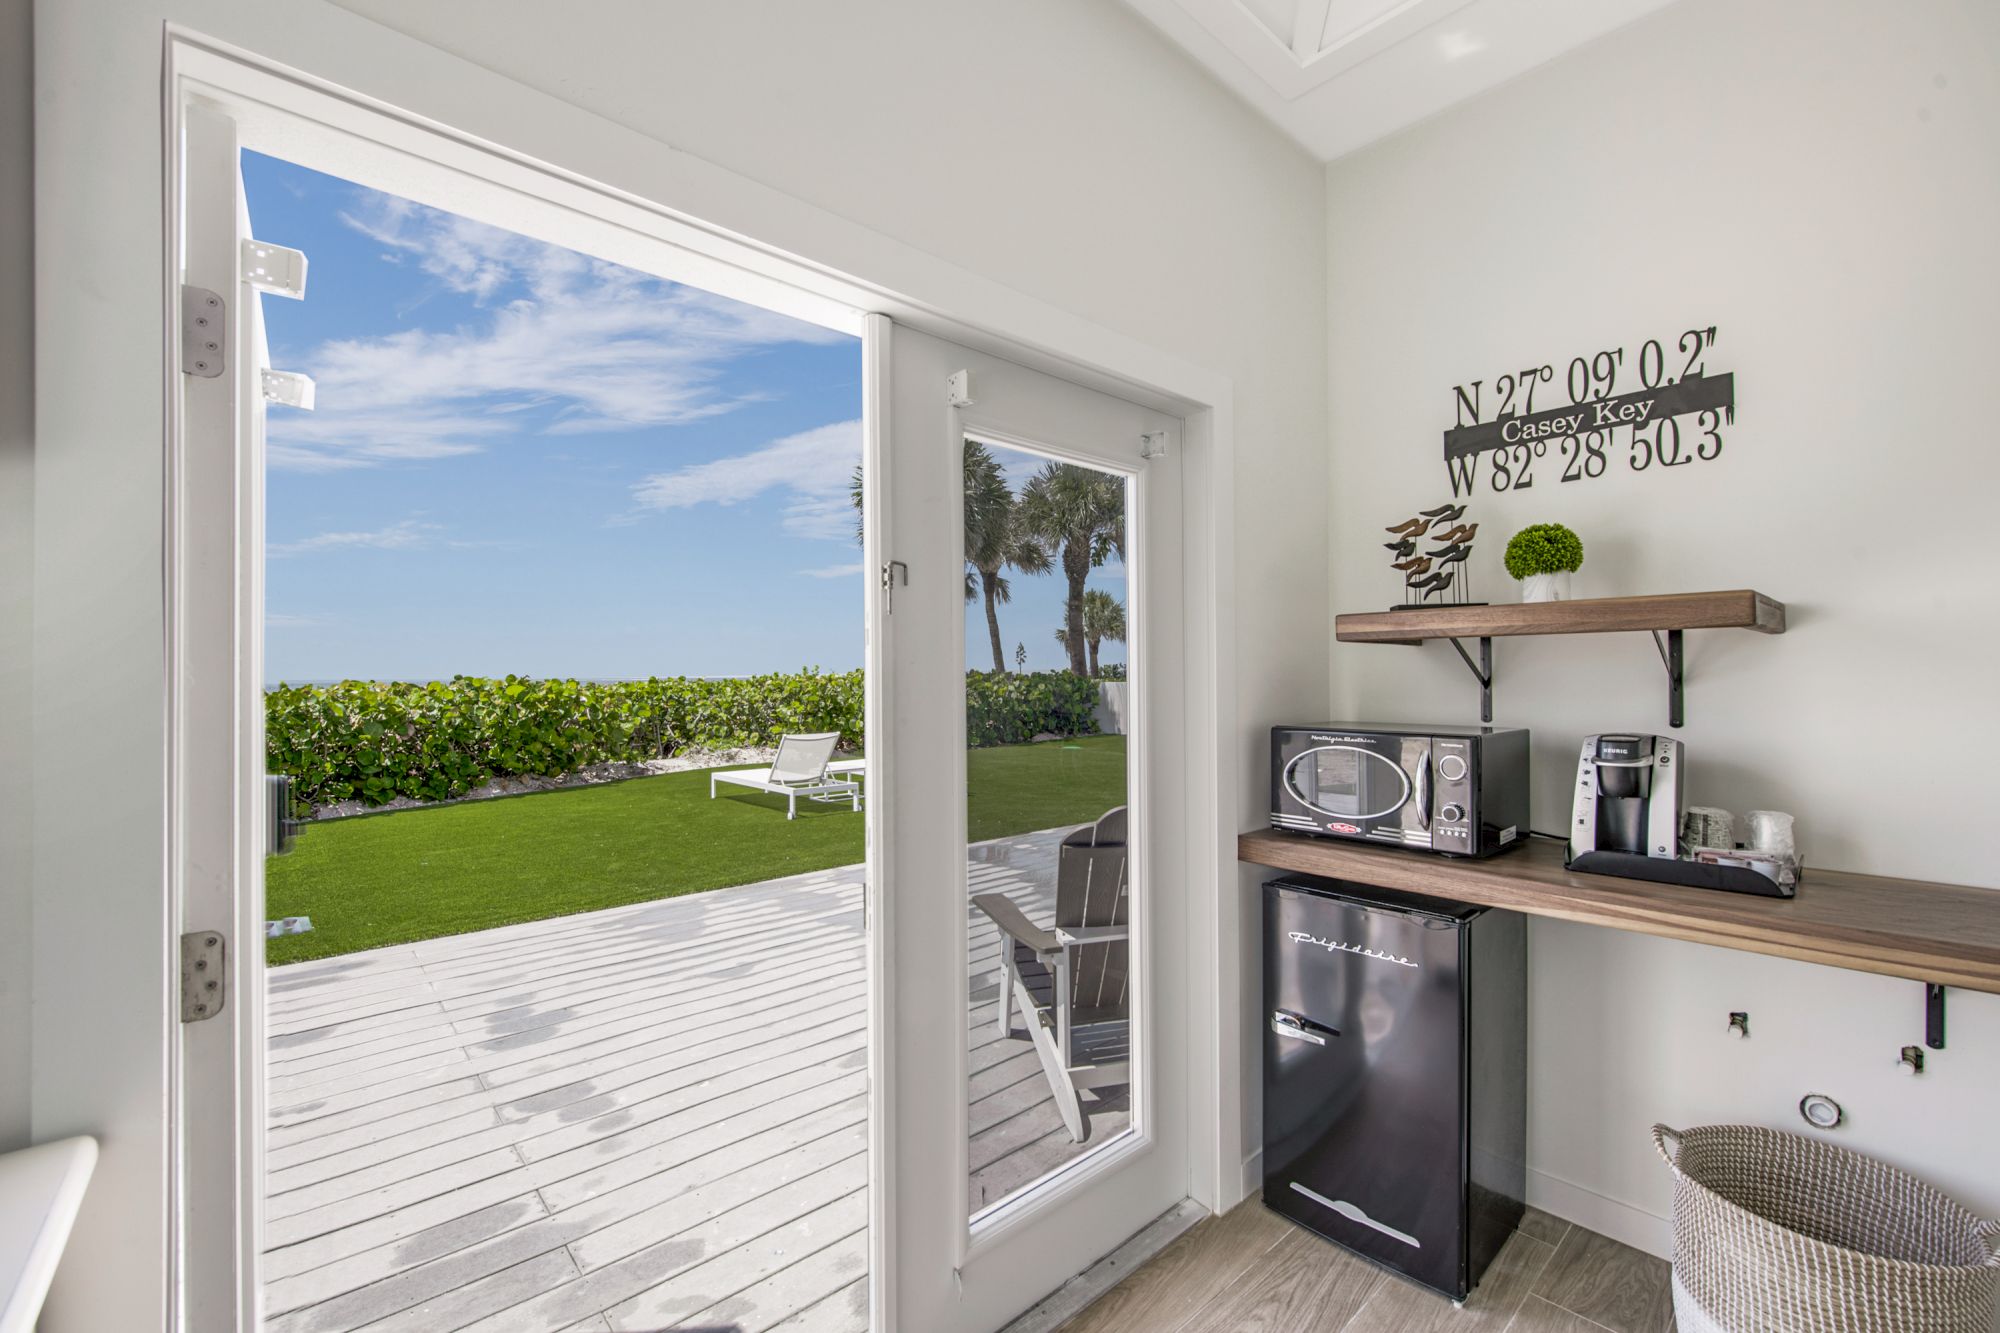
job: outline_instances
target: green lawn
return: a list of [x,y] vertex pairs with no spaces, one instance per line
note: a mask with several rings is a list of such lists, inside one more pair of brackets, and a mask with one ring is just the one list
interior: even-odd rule
[[[346,819],[310,826],[289,854],[267,862],[267,916],[310,916],[314,930],[268,941],[267,959],[277,964],[692,893],[861,862],[864,822],[845,806],[801,801],[797,820],[785,820],[783,799],[736,788],[710,802],[705,770],[560,791]],[[969,830],[972,841],[1090,821],[1125,799],[1125,738],[1103,736],[972,751],[968,752]]]

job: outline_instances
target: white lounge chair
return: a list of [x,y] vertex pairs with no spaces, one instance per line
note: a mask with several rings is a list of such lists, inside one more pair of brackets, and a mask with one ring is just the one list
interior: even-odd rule
[[858,778],[865,761],[829,762],[840,737],[838,733],[782,735],[773,764],[768,768],[712,772],[711,777],[711,800],[716,799],[718,783],[726,783],[787,797],[789,819],[795,818],[798,796],[823,801],[846,799],[858,812],[862,793]]
[[1059,846],[1053,928],[1038,928],[1003,892],[975,896],[971,903],[1003,932],[997,1021],[1001,1033],[1012,1036],[1011,1010],[1017,1004],[1064,1124],[1076,1143],[1088,1141],[1090,1118],[1080,1092],[1129,1084],[1129,962],[1126,809],[1119,807],[1067,836]]

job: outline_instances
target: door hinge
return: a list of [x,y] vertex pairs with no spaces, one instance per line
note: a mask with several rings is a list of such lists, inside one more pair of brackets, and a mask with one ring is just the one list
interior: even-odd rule
[[222,932],[210,930],[183,934],[180,939],[181,1019],[184,1023],[205,1020],[221,1013],[226,1003],[226,938]]
[[226,306],[218,293],[185,283],[181,289],[181,367],[184,374],[207,378],[220,377],[224,369]]
[[253,289],[302,300],[305,294],[307,270],[307,258],[301,251],[246,238],[241,244],[241,276]]

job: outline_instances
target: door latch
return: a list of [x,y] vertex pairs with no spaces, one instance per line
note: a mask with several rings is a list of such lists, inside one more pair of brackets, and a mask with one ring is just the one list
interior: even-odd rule
[[226,1004],[226,938],[220,931],[198,931],[184,934],[180,937],[181,1019],[184,1023],[205,1020],[221,1012]]
[[306,255],[297,250],[245,237],[240,248],[241,276],[254,290],[300,300],[304,299],[308,264]]
[[[889,613],[893,613],[893,589],[899,580],[904,586],[908,586],[908,568],[905,562],[891,559],[883,564],[881,570],[881,586],[885,593],[885,610]],[[900,579],[896,576],[900,573]]]

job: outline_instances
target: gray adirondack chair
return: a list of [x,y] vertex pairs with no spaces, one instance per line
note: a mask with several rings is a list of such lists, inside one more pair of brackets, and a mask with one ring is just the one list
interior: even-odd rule
[[1077,1143],[1088,1141],[1090,1126],[1081,1091],[1128,1084],[1130,1047],[1128,893],[1125,807],[1120,807],[1067,836],[1058,847],[1055,917],[1050,928],[1037,927],[1004,893],[978,895],[972,902],[1002,933],[1002,969],[997,1020],[1002,1034],[1012,1034],[1012,1010],[1017,1004],[1066,1128]]

